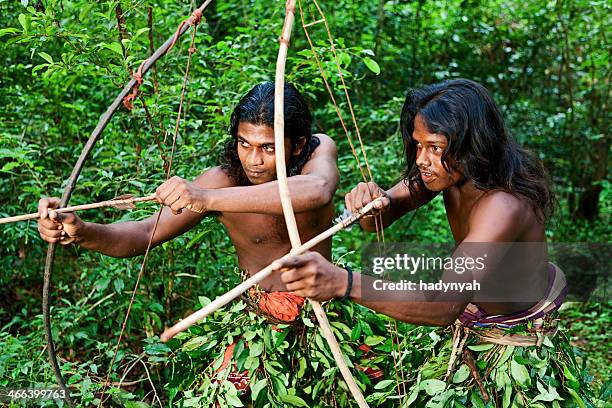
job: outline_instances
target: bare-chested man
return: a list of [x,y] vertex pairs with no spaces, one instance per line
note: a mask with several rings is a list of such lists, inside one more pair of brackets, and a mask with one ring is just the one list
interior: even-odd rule
[[[411,288],[385,279],[340,268],[314,252],[275,261],[273,267],[289,290],[299,295],[323,301],[335,298],[347,298],[396,319],[419,325],[454,326],[454,330],[444,330],[423,352],[423,366],[410,366],[410,375],[419,372],[417,380],[408,384],[409,406],[423,406],[458,403],[473,406],[528,406],[535,401],[572,401],[577,406],[584,406],[590,397],[587,381],[580,380],[582,368],[577,364],[567,337],[560,335],[554,314],[565,298],[567,286],[563,272],[548,261],[544,221],[551,211],[553,200],[541,162],[519,146],[509,135],[498,109],[485,87],[469,80],[451,80],[409,92],[402,111],[401,126],[408,166],[402,181],[385,192],[375,184],[360,184],[346,196],[346,206],[354,212],[379,197],[383,197],[377,205],[385,227],[442,193],[447,216],[456,245],[448,260],[467,262],[465,255],[489,255],[482,269],[472,267],[469,275],[482,286],[478,289],[452,293],[437,288],[423,289],[418,282]],[[452,262],[444,266],[440,286],[449,282],[466,283],[465,275]],[[375,231],[373,214],[359,222],[364,230]],[[431,384],[439,384],[439,390],[423,392],[425,378]],[[544,392],[543,384],[554,384],[548,379],[564,379],[555,383],[554,392]],[[405,346],[418,348],[422,339]]]
[[[402,301],[374,301],[363,295],[367,286],[372,289],[374,278],[355,273],[352,280],[352,288],[348,288],[348,271],[331,264],[316,254],[308,254],[275,264],[276,270],[286,266],[293,269],[281,275],[289,291],[321,301],[346,296],[359,303],[400,320],[417,324],[445,326],[451,324],[465,311],[467,304],[474,300],[483,313],[490,315],[508,315],[523,311],[536,303],[535,296],[543,296],[549,282],[548,260],[544,244],[533,250],[510,276],[502,275],[501,268],[509,260],[501,243],[546,242],[544,220],[552,208],[552,196],[541,163],[511,139],[504,125],[500,112],[486,89],[477,83],[466,80],[454,80],[414,90],[409,93],[402,111],[401,126],[408,164],[404,179],[386,192],[374,183],[361,183],[346,196],[346,207],[354,212],[378,197],[384,197],[376,210],[381,213],[384,225],[388,226],[407,213],[429,202],[442,192],[449,224],[457,246],[455,256],[472,243],[493,244],[488,247],[495,257],[487,260],[488,267],[474,276],[478,281],[507,295],[504,301],[491,301],[480,304],[467,293],[461,300],[459,295],[425,296],[417,290],[402,292]],[[375,231],[374,216],[361,218],[361,227],[367,231]],[[443,278],[452,278],[452,271],[446,271]],[[528,288],[533,296],[523,296]]]
[[[276,178],[273,120],[274,112],[274,83],[268,82],[257,85],[240,100],[231,117],[231,139],[227,144],[219,166],[205,171],[192,182],[174,176],[156,190],[158,200],[165,205],[153,241],[153,247],[184,233],[195,226],[207,215],[216,215],[225,227],[236,249],[240,268],[256,273],[291,249],[285,226]],[[304,99],[292,85],[286,84],[285,89],[285,148],[288,167],[288,181],[297,222],[304,242],[331,226],[334,211],[332,200],[339,177],[336,164],[337,154],[334,142],[325,135],[311,133],[312,117]],[[58,213],[52,210],[60,204],[58,198],[44,198],[39,201],[39,233],[46,242],[70,243],[114,257],[129,257],[144,254],[156,219],[156,214],[142,221],[108,224],[99,224],[82,221],[75,213]],[[282,291],[286,290],[277,273],[273,274],[259,285],[266,291]],[[331,254],[331,240],[327,240],[314,249],[328,260]]]

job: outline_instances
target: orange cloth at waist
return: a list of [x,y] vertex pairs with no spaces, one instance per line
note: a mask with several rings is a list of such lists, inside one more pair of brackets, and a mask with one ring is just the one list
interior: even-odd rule
[[304,304],[305,299],[290,292],[267,292],[251,288],[249,291],[250,298],[254,300],[259,308],[266,313],[282,321],[291,322],[295,321],[298,317]]

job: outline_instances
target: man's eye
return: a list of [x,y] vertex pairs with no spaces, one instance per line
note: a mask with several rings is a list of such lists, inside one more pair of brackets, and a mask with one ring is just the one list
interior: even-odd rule
[[247,148],[245,147],[249,147],[249,144],[248,143],[244,141],[240,141],[240,144],[241,146]]
[[268,146],[263,149],[267,152],[274,152],[274,147],[272,146]]
[[436,152],[443,150],[438,146],[434,146],[436,145],[432,146],[433,151]]

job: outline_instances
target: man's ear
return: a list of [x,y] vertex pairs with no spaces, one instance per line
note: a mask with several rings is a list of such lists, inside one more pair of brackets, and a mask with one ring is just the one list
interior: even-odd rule
[[306,136],[300,136],[297,143],[296,147],[293,149],[292,156],[298,156],[303,150],[306,144]]

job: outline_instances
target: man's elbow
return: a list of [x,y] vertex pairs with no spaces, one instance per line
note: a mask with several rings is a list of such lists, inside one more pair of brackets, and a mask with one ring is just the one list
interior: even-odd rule
[[317,177],[313,180],[311,189],[313,196],[311,202],[315,203],[318,209],[326,206],[332,202],[336,187],[335,183],[329,181],[322,177]]

